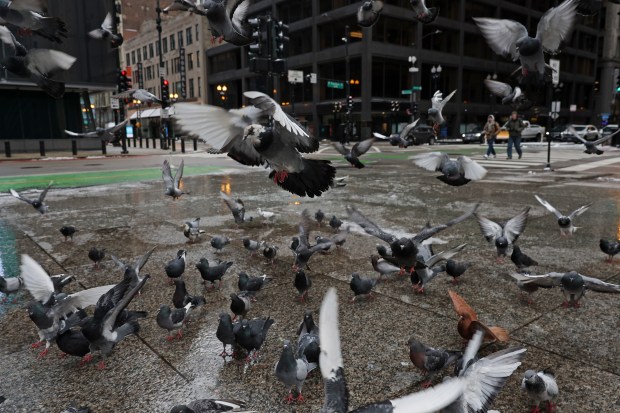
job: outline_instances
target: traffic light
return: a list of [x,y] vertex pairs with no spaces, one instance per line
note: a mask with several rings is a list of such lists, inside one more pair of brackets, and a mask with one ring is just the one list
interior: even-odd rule
[[263,16],[252,18],[247,20],[252,30],[251,37],[253,43],[249,45],[249,50],[248,54],[250,71],[256,73],[265,73],[269,72],[269,60],[267,57],[268,51],[266,27],[266,22]]
[[124,82],[125,90],[129,90],[133,88],[131,74],[132,74],[131,67],[127,67],[126,70],[122,71],[124,72]]
[[169,82],[167,79],[163,79],[161,85],[161,96],[162,106],[163,108],[167,108],[170,104]]
[[287,46],[290,40],[288,36],[289,32],[289,26],[280,21],[277,22],[275,22],[273,26],[274,28],[273,32],[275,57],[282,59],[286,58]]
[[400,106],[400,102],[396,101],[391,101],[391,111],[395,112],[399,111]]
[[123,92],[128,90],[131,89],[132,85],[128,70],[119,70],[118,76],[117,79],[117,83],[118,93]]
[[347,111],[351,111],[353,107],[353,98],[352,96],[348,96],[346,102]]

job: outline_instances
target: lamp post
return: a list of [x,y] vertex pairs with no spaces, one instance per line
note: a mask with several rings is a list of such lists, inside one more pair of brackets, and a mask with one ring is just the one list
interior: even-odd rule
[[350,138],[350,120],[351,104],[348,102],[351,100],[350,89],[350,66],[349,49],[350,29],[349,25],[345,25],[345,35],[342,39],[345,43],[345,87],[347,102],[345,128],[344,139],[344,143],[349,142]]
[[136,132],[134,135],[134,148],[136,145],[136,137],[140,140],[140,146],[142,142],[141,129],[141,103],[143,103],[139,100],[135,100],[134,98],[133,102],[134,104],[137,108],[137,117],[135,126],[136,128]]
[[[492,94],[494,93],[489,92],[489,94],[491,101],[491,113],[494,114],[494,113],[495,99],[496,101],[495,95]],[[486,79],[489,80],[496,80],[498,76],[494,71],[493,75],[489,74],[487,74]]]
[[338,101],[333,103],[333,110],[332,110],[334,114],[334,120],[333,122],[334,124],[333,128],[334,130],[333,134],[337,136],[338,134],[338,113],[342,110],[343,104],[342,106],[342,102]]
[[431,73],[432,85],[431,96],[438,90],[438,86],[442,70],[441,64],[436,66],[431,67]]
[[219,95],[222,107],[226,107],[227,95],[227,91],[228,89],[226,85],[222,85],[218,84],[216,87],[216,89]]

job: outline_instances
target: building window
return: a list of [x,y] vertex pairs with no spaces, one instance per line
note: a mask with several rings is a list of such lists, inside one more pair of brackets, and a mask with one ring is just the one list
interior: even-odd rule
[[192,98],[194,97],[194,79],[189,79],[189,97]]
[[147,54],[147,47],[145,46],[143,46],[143,60],[147,60],[148,59]]
[[197,23],[195,26],[195,36],[198,41],[199,39],[199,26]]
[[188,70],[192,70],[194,66],[193,55],[192,53],[188,53],[187,56],[187,62],[186,60],[187,68]]
[[131,63],[133,66],[136,62],[136,56],[135,51],[134,49],[131,53],[131,58],[132,56]]
[[125,61],[127,65],[131,65],[130,55],[128,52],[126,55]]
[[163,38],[162,43],[162,53],[167,53],[168,49],[168,43],[167,38]]
[[159,56],[160,44],[159,40],[157,40],[155,44],[155,55],[158,56]]
[[138,63],[142,61],[142,55],[139,48],[138,50],[137,48],[136,52],[137,56],[137,61]]
[[192,32],[191,27],[186,29],[186,45],[191,45],[192,43]]
[[178,43],[179,48],[183,47],[183,33],[184,32],[180,31],[177,33]]
[[197,79],[197,87],[198,97],[201,97],[201,79],[199,76]]
[[175,40],[174,35],[170,35],[170,50],[175,50],[176,46],[175,45]]
[[153,58],[154,56],[154,47],[153,43],[150,43],[149,46],[149,58]]
[[197,51],[196,54],[196,67],[199,68],[200,68],[200,51]]

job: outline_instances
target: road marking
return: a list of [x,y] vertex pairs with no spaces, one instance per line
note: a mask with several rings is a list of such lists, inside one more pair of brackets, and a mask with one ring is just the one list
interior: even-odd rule
[[614,157],[597,161],[576,165],[559,169],[559,171],[573,171],[577,172],[592,169],[603,166],[609,165],[620,162],[620,156]]

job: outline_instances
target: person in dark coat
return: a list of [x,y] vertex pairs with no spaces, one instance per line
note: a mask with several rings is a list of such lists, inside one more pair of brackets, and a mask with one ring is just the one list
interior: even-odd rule
[[518,118],[518,113],[515,111],[513,111],[509,120],[505,123],[503,127],[509,132],[509,137],[507,147],[507,159],[512,159],[512,148],[514,144],[514,146],[520,160],[522,158],[521,141],[521,135],[522,131],[525,127],[524,122]]

